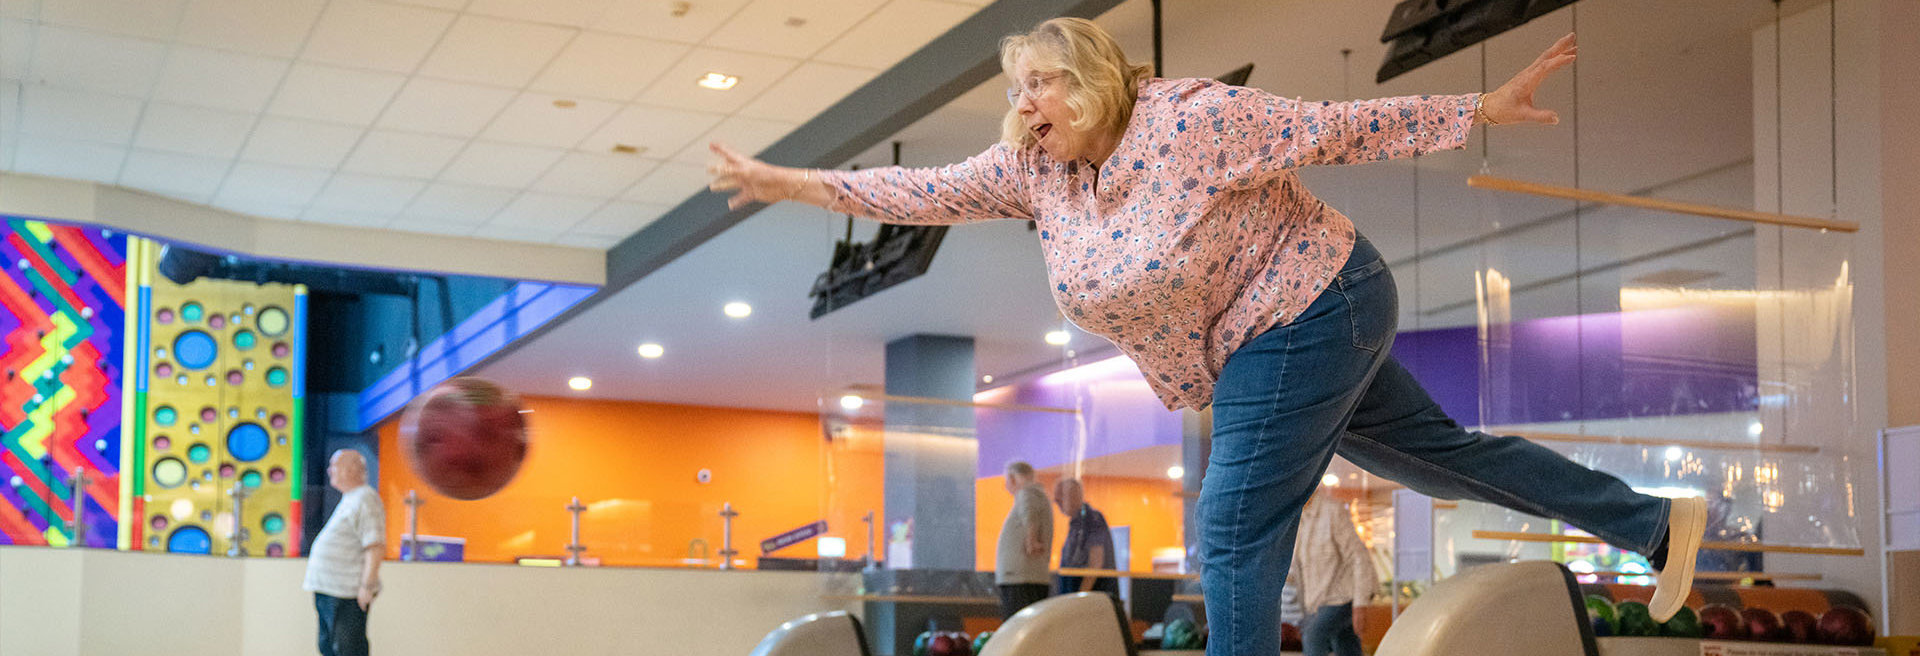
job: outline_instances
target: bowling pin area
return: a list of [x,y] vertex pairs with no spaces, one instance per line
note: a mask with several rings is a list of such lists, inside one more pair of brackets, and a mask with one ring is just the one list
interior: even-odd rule
[[[370,653],[438,656],[1920,656],[1920,126],[1920,0],[205,0],[0,0],[0,656],[330,656],[344,617],[362,619]],[[1304,218],[1267,206],[1147,231],[1099,212],[1178,196],[1228,206],[1247,182],[1226,153],[1200,167],[1233,179],[1133,184],[1187,163],[1170,152],[1070,166],[1099,204],[1086,215],[889,226],[801,202],[855,171],[961,163],[1026,125],[1061,145],[1073,75],[1013,80],[999,70],[1000,39],[1061,16],[1089,19],[1156,77],[1214,79],[1297,119],[1256,148],[1270,178],[1310,190],[1329,235],[1293,232],[1208,268],[1149,256],[1090,269],[1097,254]],[[1327,450],[1301,455],[1269,443],[1251,473],[1275,499],[1303,489],[1297,527],[1247,526],[1290,572],[1257,580],[1258,604],[1223,593],[1222,469],[1248,459],[1247,413],[1168,403],[1269,375],[1286,391],[1314,388],[1329,371],[1230,369],[1225,323],[1210,332],[1100,294],[1207,293],[1247,299],[1311,288],[1345,299],[1357,281],[1238,275],[1246,261],[1346,243],[1339,214],[1381,255],[1378,332],[1352,311],[1330,346],[1379,355],[1414,382],[1368,408],[1427,406],[1528,463],[1570,461],[1624,485],[1576,484],[1502,460],[1498,493],[1434,473],[1458,462],[1401,423],[1358,414]],[[1551,496],[1562,509],[1600,498],[1702,504],[1691,589],[1672,618],[1655,620],[1656,557],[1602,538],[1628,522],[1540,506]],[[1552,123],[1419,125],[1436,101],[1464,118],[1569,33],[1578,56],[1532,92]],[[712,143],[793,172],[795,200],[731,206]],[[1197,108],[1180,120],[1139,121],[1173,139],[1259,138]],[[1216,624],[1231,613],[1274,620],[1254,649],[1226,650]],[[1387,159],[1368,140],[1447,131],[1417,155]],[[1201,361],[1191,381],[1142,367],[1129,353]],[[942,207],[979,208],[930,182],[894,190]],[[1153,335],[1116,346],[1099,331],[1151,322]]]

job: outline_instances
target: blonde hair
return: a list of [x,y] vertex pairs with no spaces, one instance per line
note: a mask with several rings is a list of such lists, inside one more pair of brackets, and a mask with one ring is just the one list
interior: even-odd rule
[[[1131,64],[1114,38],[1092,21],[1079,18],[1056,18],[1041,23],[1028,33],[1005,37],[1001,43],[1002,71],[1011,79],[1021,57],[1026,55],[1029,73],[1063,72],[1067,106],[1077,114],[1070,125],[1077,130],[1105,130],[1118,134],[1130,121],[1139,81],[1151,75],[1151,67]],[[1003,120],[1002,140],[1016,149],[1033,146],[1037,139],[1026,127],[1016,107],[1009,109]],[[1017,88],[1021,81],[1013,80]]]

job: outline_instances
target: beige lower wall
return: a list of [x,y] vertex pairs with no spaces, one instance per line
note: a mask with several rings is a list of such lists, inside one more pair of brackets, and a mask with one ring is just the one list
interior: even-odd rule
[[[376,652],[418,656],[509,654],[744,656],[772,627],[811,612],[853,607],[821,602],[819,576],[809,573],[644,569],[554,569],[491,565],[387,563],[382,569],[386,590],[372,611],[369,633]],[[313,596],[300,590],[305,560],[233,559],[95,550],[0,547],[0,656],[191,654],[198,656],[309,656],[315,653]]]

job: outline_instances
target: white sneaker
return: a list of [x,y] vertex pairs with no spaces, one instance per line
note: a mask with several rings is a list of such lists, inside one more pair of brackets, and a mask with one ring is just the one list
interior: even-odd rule
[[1698,552],[1704,534],[1706,519],[1706,503],[1702,497],[1674,498],[1670,503],[1669,526],[1666,568],[1657,574],[1656,589],[1648,606],[1652,618],[1659,622],[1667,621],[1683,607],[1690,594]]

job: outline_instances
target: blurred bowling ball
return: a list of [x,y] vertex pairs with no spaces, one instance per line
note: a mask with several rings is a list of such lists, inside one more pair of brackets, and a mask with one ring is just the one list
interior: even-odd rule
[[912,656],[928,656],[929,649],[934,637],[934,633],[930,631],[920,633],[916,638],[912,648]]
[[971,647],[973,652],[977,654],[983,651],[986,644],[994,632],[990,630],[980,632],[974,639]]
[[399,432],[401,450],[412,470],[437,492],[457,500],[475,500],[494,494],[514,478],[524,459],[529,445],[526,425],[517,396],[493,382],[472,377],[451,378],[414,401],[403,416]]
[[936,633],[928,645],[927,656],[959,656],[955,646],[957,642],[952,633]]
[[1806,611],[1800,610],[1790,610],[1780,614],[1780,619],[1783,626],[1783,634],[1785,640],[1796,643],[1809,643],[1816,642],[1819,636],[1817,627],[1818,621],[1814,615]]
[[1818,633],[1823,643],[1832,645],[1855,646],[1871,646],[1874,641],[1873,623],[1866,613],[1858,609],[1846,606],[1836,606],[1823,613],[1818,619],[1817,625]]
[[1590,617],[1592,632],[1595,637],[1611,637],[1613,634],[1613,624],[1600,617]]
[[1626,637],[1639,636],[1658,636],[1660,631],[1659,624],[1651,618],[1649,609],[1644,603],[1636,601],[1623,601],[1615,605],[1616,618],[1615,635]]
[[1281,647],[1282,651],[1303,651],[1303,637],[1300,629],[1295,625],[1291,623],[1282,623],[1281,628]]
[[1703,636],[1704,630],[1698,615],[1693,609],[1684,606],[1677,611],[1675,615],[1661,625],[1661,635],[1669,637],[1690,638],[1699,638]]
[[972,648],[972,639],[967,633],[963,632],[955,632],[951,634],[954,640],[954,656],[973,656],[974,652]]
[[1720,604],[1710,604],[1700,609],[1699,616],[1704,632],[1704,638],[1712,640],[1744,640],[1748,634],[1748,625],[1739,612],[1728,606]]
[[1749,639],[1757,641],[1779,641],[1784,639],[1781,621],[1772,611],[1762,608],[1745,608],[1740,612],[1748,628]]

